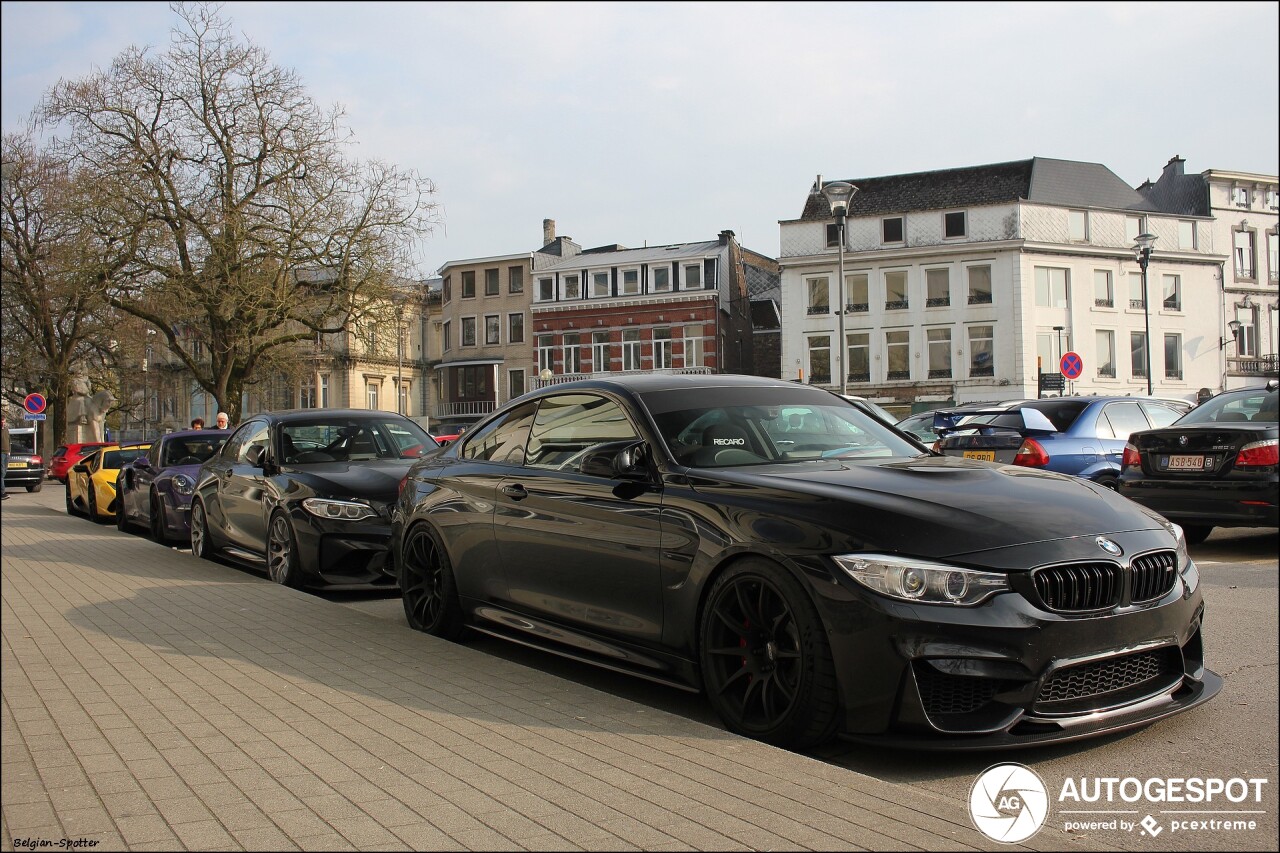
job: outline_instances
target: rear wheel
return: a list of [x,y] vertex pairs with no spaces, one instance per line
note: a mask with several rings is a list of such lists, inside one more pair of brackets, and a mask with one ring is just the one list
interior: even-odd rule
[[191,547],[193,555],[197,558],[213,560],[212,546],[209,537],[207,516],[203,503],[198,499],[193,501],[190,520],[191,536]]
[[118,496],[117,501],[118,506],[116,516],[116,525],[118,530],[122,532],[129,532],[132,526],[127,517],[126,508],[126,498],[122,482],[117,482],[117,489]]
[[268,535],[267,550],[268,572],[271,580],[276,583],[298,589],[302,584],[296,541],[291,525],[286,515],[280,511],[276,511],[271,518]]
[[31,493],[40,491],[43,486],[43,482],[39,482],[32,485],[26,486],[27,492]]
[[149,534],[154,541],[162,545],[168,545],[170,540],[167,531],[166,517],[164,513],[163,501],[161,501],[158,494],[153,491],[149,497]]
[[699,655],[705,690],[713,707],[732,731],[786,748],[807,748],[831,738],[838,724],[839,699],[834,664],[817,609],[801,584],[779,566],[766,560],[754,558],[734,564],[713,583],[701,621]]
[[69,483],[65,492],[66,509],[68,515],[77,516],[81,514],[72,500]]
[[410,530],[401,546],[399,564],[399,582],[401,587],[403,604],[408,624],[414,629],[452,640],[458,639],[464,631],[464,617],[458,597],[451,561],[438,536],[426,524],[419,524]]
[[1114,491],[1118,491],[1118,478],[1112,475],[1104,475],[1095,480],[1096,483],[1109,489]]
[[1213,525],[1182,525],[1185,538],[1188,544],[1200,544],[1204,542],[1211,533],[1213,529]]

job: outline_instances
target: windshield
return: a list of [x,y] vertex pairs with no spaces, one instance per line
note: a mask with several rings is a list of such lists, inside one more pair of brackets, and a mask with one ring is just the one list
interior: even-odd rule
[[[815,393],[801,386],[795,389],[751,388],[709,389],[699,394],[681,391],[646,395],[646,399],[661,435],[678,463],[694,467],[719,467],[802,462],[817,459],[838,459],[912,457],[920,455],[920,450],[877,419],[825,393]],[[691,405],[700,397],[702,405]]]
[[439,445],[413,421],[393,417],[383,419],[342,417],[285,423],[281,427],[282,461],[287,464],[313,464],[339,461],[344,462],[383,459],[416,458]]
[[1212,398],[1179,419],[1175,424],[1250,422],[1277,424],[1277,406],[1280,399],[1280,392],[1261,388],[1248,391],[1225,393]]
[[162,467],[201,464],[215,454],[222,446],[227,436],[217,436],[210,438],[192,436],[169,440],[164,449],[163,458],[160,462]]
[[19,433],[15,431],[10,433],[11,455],[34,455],[35,451],[35,437],[34,433]]
[[110,450],[105,451],[100,468],[110,470],[117,470],[145,454],[148,449],[146,445]]

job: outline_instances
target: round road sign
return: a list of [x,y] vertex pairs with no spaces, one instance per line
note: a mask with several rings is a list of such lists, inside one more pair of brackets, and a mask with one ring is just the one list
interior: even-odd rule
[[1067,352],[1062,356],[1060,364],[1060,370],[1063,376],[1069,380],[1075,380],[1083,373],[1083,362],[1081,357],[1075,352]]
[[43,413],[46,407],[46,401],[44,395],[37,393],[30,393],[24,399],[24,407],[27,412],[31,414],[38,414]]

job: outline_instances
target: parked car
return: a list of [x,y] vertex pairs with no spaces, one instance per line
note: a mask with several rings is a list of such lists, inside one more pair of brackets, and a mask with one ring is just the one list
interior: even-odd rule
[[446,434],[432,435],[433,439],[442,447],[447,445],[457,440],[462,433],[450,433]]
[[1131,432],[1169,425],[1192,408],[1188,401],[1135,397],[1060,397],[1026,402],[1008,409],[985,414],[971,413],[956,429],[946,430],[934,447],[942,454],[1035,468],[1082,477],[1113,489],[1117,487],[1125,444]]
[[115,516],[118,506],[116,488],[119,469],[147,451],[149,445],[139,443],[123,445],[110,444],[97,449],[71,467],[68,476],[66,492],[66,510],[69,515],[85,515],[91,520],[97,522],[109,521]]
[[865,397],[852,395],[840,395],[851,403],[862,410],[866,413],[878,418],[885,423],[893,426],[899,420],[891,413],[878,404]]
[[1276,414],[1280,396],[1275,379],[1267,387],[1230,391],[1216,395],[1166,428],[1132,433],[1125,448],[1120,483],[1121,494],[1183,526],[1189,542],[1196,543],[1206,539],[1214,527],[1279,527],[1277,505],[1280,482],[1280,428]]
[[162,544],[189,541],[191,500],[200,466],[217,452],[230,434],[230,430],[188,430],[166,434],[156,440],[145,453],[123,467],[119,472],[117,486],[120,502],[116,517],[118,529],[125,531],[136,525],[145,527],[153,539]]
[[439,446],[420,426],[400,414],[369,410],[306,409],[255,415],[236,428],[219,451],[199,468],[191,507],[190,534],[192,553],[201,558],[220,556],[266,571],[273,581],[293,587],[316,586],[396,585],[387,560],[391,506],[413,460]]
[[29,492],[38,492],[42,487],[46,474],[45,459],[39,454],[37,431],[34,427],[18,427],[9,429],[11,447],[7,469],[4,475],[4,487],[23,487]]
[[68,478],[68,473],[71,467],[90,453],[99,448],[111,445],[114,442],[84,442],[61,445],[56,448],[50,462],[48,476],[66,485]]
[[819,743],[836,732],[903,744],[982,748],[1063,741],[1140,726],[1204,703],[1219,691],[1222,680],[1203,666],[1199,578],[1176,525],[1094,483],[1044,472],[929,454],[906,436],[820,388],[754,377],[646,375],[565,383],[526,394],[481,421],[457,443],[414,464],[396,505],[391,542],[409,626],[450,639],[472,630],[661,682],[702,690],[731,731],[793,748]]
[[1021,400],[1010,400],[997,402],[964,404],[912,414],[896,422],[897,429],[912,435],[927,445],[932,445],[939,437],[936,427],[940,413],[952,425],[962,423],[965,416],[970,413],[1005,409],[1031,401]]

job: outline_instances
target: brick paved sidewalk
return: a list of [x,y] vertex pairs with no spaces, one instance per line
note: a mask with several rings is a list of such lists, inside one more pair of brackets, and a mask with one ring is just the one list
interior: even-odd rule
[[[3,730],[0,839],[4,850],[25,848],[30,839],[88,839],[87,849],[486,849],[1003,849],[972,829],[963,804],[904,785],[887,783],[748,740],[397,625],[62,512],[62,489],[53,484],[37,495],[15,494],[0,511],[3,546]],[[1085,845],[1047,830],[1032,840],[1035,849]]]

